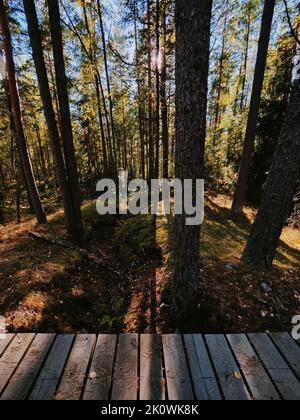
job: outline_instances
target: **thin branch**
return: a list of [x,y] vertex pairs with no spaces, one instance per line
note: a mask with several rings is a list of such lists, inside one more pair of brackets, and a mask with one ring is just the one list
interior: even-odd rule
[[[124,59],[120,53],[113,47],[111,43],[109,43],[108,46],[108,48],[111,52],[114,55],[125,65],[131,67],[136,67],[139,65],[146,71],[148,71],[148,66],[142,65],[135,62],[134,63],[130,63]],[[156,71],[156,70],[151,68],[151,71],[154,75]]]
[[108,43],[108,47],[111,52],[118,58],[119,58],[122,63],[128,66],[135,67],[138,65],[135,63],[130,63],[124,59],[120,53],[114,48],[112,47],[111,43]]
[[300,40],[293,26],[290,15],[287,0],[283,0],[286,10],[286,11],[288,22],[291,32],[292,35],[296,41],[299,47],[300,47]]

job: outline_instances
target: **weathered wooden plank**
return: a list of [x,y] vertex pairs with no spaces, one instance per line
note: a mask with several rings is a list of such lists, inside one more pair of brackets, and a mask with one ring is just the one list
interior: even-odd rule
[[56,337],[55,341],[43,368],[39,376],[29,397],[30,400],[52,400],[53,398],[66,362],[74,339],[74,335],[60,335]]
[[112,396],[112,400],[136,400],[138,395],[138,334],[120,334],[119,339],[114,376],[113,381]]
[[217,374],[224,396],[226,400],[250,400],[251,398],[244,382],[240,371],[238,367],[228,344],[224,336],[222,335],[206,335],[206,340]]
[[280,393],[285,400],[300,400],[300,384],[296,377],[291,370],[286,362],[270,339],[267,334],[248,334],[249,337],[252,343],[269,373],[269,374],[277,387]]
[[34,338],[36,334],[17,334],[7,348],[0,360],[0,396],[14,372],[17,368],[20,361],[24,355]]
[[161,337],[157,335],[141,335],[140,350],[140,400],[165,400],[166,396],[165,391],[165,382],[163,372],[162,349]]
[[99,401],[108,400],[112,381],[113,368],[114,358],[116,350],[117,336],[115,335],[99,335],[90,369],[88,378],[83,397],[84,400],[97,400]]
[[83,387],[86,377],[89,363],[96,339],[96,335],[78,335],[76,338],[70,355],[60,383],[56,397],[56,400],[79,400],[83,392]]
[[272,382],[252,347],[247,337],[243,333],[238,335],[228,335],[227,338],[242,370],[252,394],[255,400],[279,400],[281,399]]
[[169,400],[193,400],[194,398],[190,377],[188,367],[181,336],[177,334],[172,335],[163,335],[162,339],[163,343],[163,347],[168,394]]
[[8,346],[11,342],[14,337],[14,334],[6,334],[5,337],[0,339],[0,359],[1,357]]
[[288,333],[273,333],[271,335],[276,345],[284,356],[300,380],[300,348],[299,346]]
[[198,400],[206,401],[211,400],[221,400],[222,398],[209,357],[202,335],[199,334],[195,335],[184,335],[185,345],[195,392],[196,398]]
[[2,400],[24,400],[28,397],[30,390],[36,379],[43,363],[50,349],[55,337],[55,334],[38,334],[33,341],[24,358],[21,362],[16,371],[10,380],[6,388],[1,397]]

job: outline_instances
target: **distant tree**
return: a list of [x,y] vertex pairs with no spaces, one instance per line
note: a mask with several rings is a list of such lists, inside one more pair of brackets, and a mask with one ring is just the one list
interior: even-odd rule
[[97,0],[97,8],[99,20],[101,34],[103,51],[103,56],[105,68],[106,81],[107,85],[108,96],[109,104],[109,108],[111,127],[111,135],[113,147],[114,162],[116,165],[117,159],[117,146],[116,141],[115,124],[114,119],[113,104],[111,86],[108,66],[107,45],[106,41],[103,21],[101,3],[100,5],[100,0]]
[[295,54],[295,40],[288,34],[283,34],[279,39],[268,61],[268,74],[264,86],[264,91],[262,97],[256,133],[255,148],[252,160],[248,181],[246,201],[259,208],[261,200],[263,187],[265,183],[269,172],[276,147],[284,121],[292,86],[291,82],[293,66],[293,58]]
[[167,71],[167,24],[166,20],[167,10],[168,5],[167,0],[161,0],[161,28],[162,32],[161,53],[161,70],[160,93],[161,108],[162,130],[163,163],[163,178],[168,180],[169,176],[169,138],[168,115],[168,107],[166,93]]
[[60,19],[59,0],[51,0],[48,4],[51,38],[52,42],[54,62],[56,78],[56,82],[60,113],[62,122],[62,136],[64,152],[69,189],[71,196],[75,223],[74,227],[76,237],[75,238],[76,242],[80,244],[83,240],[83,226],[81,210],[81,195],[80,191],[78,173],[73,136],[70,108],[69,101],[64,55],[62,33]]
[[147,63],[148,71],[147,69],[148,83],[148,150],[148,154],[149,158],[148,163],[149,171],[148,175],[149,179],[155,179],[155,167],[154,144],[154,135],[153,125],[154,121],[153,114],[153,92],[152,69],[152,25],[153,27],[151,16],[152,18],[151,10],[152,0],[147,0]]
[[238,179],[232,206],[232,212],[235,217],[242,212],[247,188],[247,184],[251,163],[252,156],[254,149],[255,136],[260,105],[266,65],[272,23],[275,5],[276,0],[265,0],[264,10],[263,12],[260,37],[258,47],[257,58],[254,77],[251,100],[246,131],[242,156]]
[[[176,84],[177,88],[176,95],[176,153],[175,172],[176,178],[181,180],[190,179],[195,180],[203,177],[205,139],[206,135],[206,118],[208,79],[210,33],[210,25],[212,5],[212,0],[188,0],[176,0]],[[187,214],[175,216],[174,263],[174,276],[172,284],[172,307],[174,315],[179,318],[188,314],[198,288],[199,274],[200,230],[200,226],[186,226]]]
[[270,172],[265,186],[261,205],[254,223],[250,237],[243,255],[243,259],[246,263],[271,267],[275,256],[279,241],[286,219],[290,205],[300,173],[299,161],[300,159],[300,75],[298,71],[293,82],[293,86],[288,109],[275,154]]
[[[52,100],[47,73],[43,52],[41,36],[34,0],[24,0],[24,7],[26,15],[30,40],[33,52],[33,57],[36,69],[39,87],[48,128],[49,135],[51,146],[56,168],[56,172],[63,203],[68,233],[75,242],[80,244],[82,240],[82,232],[78,226],[75,216],[73,202],[71,198],[71,193],[70,182],[67,176],[63,154],[61,148],[61,144],[54,110]],[[67,123],[64,119],[62,126],[64,128]]]
[[10,28],[9,29],[6,7],[3,0],[0,0],[0,23],[3,40],[3,47],[6,59],[6,66],[8,78],[8,83],[13,117],[18,151],[28,191],[38,222],[38,223],[42,224],[47,222],[46,216],[40,197],[35,178],[29,153],[24,130],[22,112],[20,102],[19,92],[17,83],[13,53]]

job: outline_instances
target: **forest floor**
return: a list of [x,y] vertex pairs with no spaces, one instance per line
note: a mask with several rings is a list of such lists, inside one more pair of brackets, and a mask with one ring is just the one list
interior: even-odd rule
[[[87,248],[81,251],[64,240],[65,234],[62,210],[52,210],[47,226],[36,226],[34,218],[28,214],[23,217],[22,223],[16,224],[7,213],[6,225],[0,226],[0,314],[6,317],[7,329],[12,332],[95,332],[99,333],[126,332],[172,332],[177,328],[183,332],[197,332],[216,333],[290,330],[292,317],[300,313],[300,231],[285,227],[273,270],[256,270],[243,265],[240,260],[255,214],[254,209],[246,208],[244,216],[235,222],[230,219],[230,198],[209,193],[206,198],[206,220],[202,229],[201,272],[199,278],[199,288],[198,305],[189,318],[176,326],[171,324],[162,298],[163,292],[170,277],[170,242],[172,245],[172,227],[166,218],[158,218],[156,230],[147,216],[130,217],[102,216],[97,215],[94,202],[87,203],[82,209],[87,232]],[[35,232],[47,238],[63,241],[64,246],[30,238],[28,232]]]

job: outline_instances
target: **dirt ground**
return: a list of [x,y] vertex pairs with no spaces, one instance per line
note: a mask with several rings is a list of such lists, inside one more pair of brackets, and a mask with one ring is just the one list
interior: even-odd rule
[[[230,201],[228,197],[209,194],[206,201],[206,221],[202,228],[201,259],[201,271],[199,277],[199,293],[196,300],[196,305],[189,318],[176,325],[171,322],[162,296],[167,283],[170,278],[172,233],[172,226],[165,218],[159,219],[155,230],[148,217],[130,217],[122,219],[112,216],[97,216],[94,203],[87,203],[83,208],[87,237],[87,247],[83,250],[74,247],[66,241],[62,210],[53,211],[46,226],[37,228],[33,217],[26,213],[21,224],[16,224],[8,215],[5,225],[0,226],[0,314],[6,317],[7,329],[12,332],[95,332],[99,333],[136,332],[171,332],[177,329],[183,332],[245,332],[290,330],[292,317],[300,313],[300,231],[286,228],[283,233],[273,270],[255,270],[243,265],[239,259],[245,245],[255,213],[253,209],[247,208],[243,217],[235,223],[229,217]],[[56,244],[30,238],[29,231],[60,242]]]

